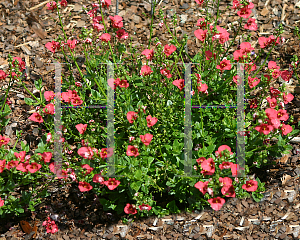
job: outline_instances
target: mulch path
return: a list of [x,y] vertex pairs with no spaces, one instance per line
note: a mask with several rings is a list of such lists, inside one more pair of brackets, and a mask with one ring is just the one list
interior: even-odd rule
[[[58,182],[50,188],[51,196],[44,199],[43,203],[38,206],[34,214],[27,212],[26,217],[21,218],[1,219],[0,230],[0,239],[30,239],[20,230],[19,220],[25,220],[32,224],[36,219],[38,228],[37,239],[146,239],[296,239],[300,237],[299,169],[299,156],[300,150],[299,143],[291,143],[293,149],[290,154],[277,159],[277,165],[254,170],[251,174],[255,173],[266,186],[265,197],[259,204],[250,199],[228,199],[221,210],[217,212],[207,207],[203,212],[184,213],[167,216],[160,219],[154,216],[146,219],[137,220],[132,217],[127,225],[123,224],[121,218],[129,216],[124,215],[118,216],[113,213],[104,212],[100,203],[92,194],[83,195],[73,183],[61,189]],[[25,81],[29,90],[35,91],[34,81],[42,77],[45,85],[45,90],[54,90],[54,71],[47,63],[53,61],[53,55],[43,46],[48,42],[53,40],[62,33],[60,27],[54,24],[53,19],[57,19],[56,14],[46,10],[46,2],[38,0],[24,1],[13,0],[9,1],[0,0],[1,17],[0,22],[0,32],[1,36],[0,49],[1,53],[0,62],[0,69],[7,69],[7,57],[9,53],[26,60],[28,78]],[[299,53],[300,42],[293,34],[293,27],[299,23],[300,17],[299,1],[289,0],[253,0],[255,7],[254,16],[257,20],[259,31],[250,33],[256,40],[251,43],[258,53],[259,47],[257,40],[259,36],[268,36],[272,34],[271,30],[283,19],[286,43],[281,46],[275,47],[269,60],[275,60],[282,70],[287,70],[292,55]],[[24,97],[31,97],[23,88],[13,88],[9,95],[12,105],[11,123],[4,129],[0,129],[0,133],[12,139],[11,147],[16,141],[15,130],[25,131],[20,140],[30,145],[32,151],[36,148],[45,129],[39,130],[37,124],[33,124],[27,120],[34,108],[25,104]],[[124,28],[133,38],[133,44],[140,53],[146,48],[149,38],[151,4],[145,1],[119,1],[119,14],[124,20]],[[180,18],[177,30],[188,34],[188,52],[192,57],[198,50],[199,44],[195,39],[193,32],[197,29],[195,25],[201,15],[194,11],[199,8],[194,1],[174,0],[159,1],[156,12],[163,7],[171,17],[175,11]],[[69,5],[63,12],[67,36],[79,36],[81,26],[92,26],[88,16],[81,11],[81,5],[90,6],[90,1],[68,1]],[[295,97],[292,103],[288,104],[287,108],[288,114],[294,116],[294,126],[300,121],[300,112],[299,83],[294,79],[289,88]],[[42,224],[50,213],[60,229],[57,233],[52,235],[48,234]],[[229,33],[232,38],[235,26],[234,22],[239,18],[234,14],[225,14],[219,26],[228,28],[231,22],[233,26]],[[158,37],[163,44],[169,44],[170,37],[165,28],[160,29],[156,23],[153,38]],[[221,1],[220,9],[224,11],[231,1]],[[110,15],[115,16],[115,0],[108,11]],[[2,81],[0,86],[6,86],[8,82]],[[15,149],[20,150],[20,142]],[[170,197],[164,196],[159,201]]]

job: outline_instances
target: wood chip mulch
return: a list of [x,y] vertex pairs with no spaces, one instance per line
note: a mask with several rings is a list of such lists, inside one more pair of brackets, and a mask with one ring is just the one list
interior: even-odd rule
[[[0,219],[0,239],[30,239],[31,236],[26,235],[22,232],[19,224],[20,220],[25,220],[33,225],[35,219],[38,227],[36,239],[146,239],[244,239],[248,240],[257,239],[300,239],[300,224],[299,179],[300,175],[299,160],[300,149],[299,143],[290,143],[293,147],[290,153],[276,160],[277,165],[253,171],[261,181],[266,183],[265,197],[258,204],[251,199],[228,199],[220,211],[215,211],[207,207],[203,212],[185,213],[167,216],[162,218],[152,217],[138,221],[132,218],[127,225],[122,223],[121,217],[127,217],[125,213],[120,217],[112,213],[104,212],[100,203],[92,194],[84,196],[79,191],[75,184],[60,188],[58,182],[50,188],[51,196],[47,197],[37,208],[34,214],[27,213],[26,217],[21,218]],[[26,61],[28,77],[25,81],[29,90],[39,95],[34,86],[34,81],[42,77],[46,90],[54,90],[54,71],[47,63],[53,61],[53,56],[44,46],[48,42],[53,40],[62,33],[60,27],[54,23],[53,19],[57,19],[57,15],[48,11],[46,5],[48,1],[34,0],[15,0],[11,1],[0,0],[0,34],[1,38],[0,47],[0,69],[8,69],[7,57],[9,53]],[[292,55],[299,54],[300,42],[293,34],[293,29],[300,21],[300,0],[253,0],[255,8],[251,16],[257,19],[259,31],[251,32],[253,42],[251,43],[257,53],[259,49],[258,37],[273,35],[272,30],[283,20],[286,42],[273,50],[270,60],[276,61],[282,70],[287,70]],[[14,88],[9,94],[9,98],[12,103],[11,123],[4,129],[0,129],[0,133],[12,139],[11,147],[16,143],[15,130],[23,130],[24,133],[20,140],[30,145],[33,153],[46,129],[39,130],[37,124],[33,124],[27,120],[34,108],[26,105],[23,97],[31,97],[23,88]],[[149,29],[151,12],[151,4],[146,1],[127,1],[119,1],[118,15],[122,16],[124,20],[124,28],[133,38],[133,44],[140,54],[147,46],[150,33]],[[171,17],[176,12],[180,19],[177,29],[180,34],[187,33],[189,37],[188,46],[188,52],[193,57],[200,47],[193,34],[196,29],[196,22],[201,16],[197,10],[198,6],[195,1],[173,0],[159,1],[155,13],[164,8]],[[78,0],[68,1],[68,7],[63,10],[63,15],[66,33],[68,37],[79,35],[81,26],[91,26],[91,22],[87,15],[81,10],[82,5],[90,6],[91,2]],[[287,107],[288,114],[295,116],[293,125],[297,126],[300,116],[299,82],[294,77],[288,90],[296,97]],[[222,15],[220,26],[226,28],[232,37],[238,15],[228,11]],[[46,234],[45,228],[42,224],[50,214],[60,228],[56,234]],[[158,37],[163,44],[169,44],[170,37],[165,28],[160,29],[156,21],[153,38]],[[117,3],[113,0],[110,9],[105,11],[114,17]],[[220,10],[225,10],[227,6],[231,6],[231,1],[221,1]],[[7,86],[8,82],[2,81],[0,86]],[[16,149],[21,150],[19,142]]]

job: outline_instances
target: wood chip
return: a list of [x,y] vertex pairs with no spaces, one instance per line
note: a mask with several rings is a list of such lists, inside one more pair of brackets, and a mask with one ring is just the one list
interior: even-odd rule
[[265,7],[261,12],[262,17],[263,16],[266,16],[269,12],[269,10]]

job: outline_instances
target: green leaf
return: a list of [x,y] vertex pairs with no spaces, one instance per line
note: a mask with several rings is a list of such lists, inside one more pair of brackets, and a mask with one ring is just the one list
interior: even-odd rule
[[142,182],[140,181],[136,181],[138,182],[132,182],[130,185],[130,186],[135,192],[139,192],[138,191],[140,188],[142,184]]
[[135,178],[137,179],[141,179],[141,178],[143,174],[141,170],[137,170],[135,174]]
[[172,213],[180,213],[180,211],[176,205],[176,203],[174,199],[173,201],[169,202],[166,206],[170,211]]
[[96,99],[94,100],[98,100],[101,99],[101,94],[99,92],[92,89],[91,88],[91,92],[92,96]]

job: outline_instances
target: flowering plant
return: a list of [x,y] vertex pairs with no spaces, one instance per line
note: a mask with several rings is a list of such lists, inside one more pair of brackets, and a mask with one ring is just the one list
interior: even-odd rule
[[[294,95],[286,93],[284,84],[277,90],[269,85],[280,77],[287,82],[295,72],[289,71],[281,71],[276,62],[270,61],[264,75],[260,75],[274,46],[282,44],[282,27],[277,28],[274,34],[266,38],[262,37],[258,39],[261,49],[257,56],[253,51],[249,35],[247,41],[240,43],[232,54],[228,51],[234,44],[239,31],[243,27],[249,31],[257,31],[257,26],[254,19],[250,17],[254,4],[244,0],[234,0],[232,8],[239,17],[239,28],[229,45],[229,32],[218,25],[219,9],[216,18],[209,14],[196,22],[198,29],[194,31],[194,38],[200,41],[202,46],[192,59],[183,48],[187,42],[187,35],[180,42],[172,32],[162,11],[160,11],[160,21],[172,37],[170,44],[163,45],[157,38],[152,42],[153,17],[148,47],[140,54],[143,61],[137,59],[136,49],[129,43],[129,48],[124,44],[128,38],[128,34],[123,28],[123,18],[119,16],[109,16],[108,23],[104,21],[104,12],[111,4],[111,0],[105,0],[92,4],[91,11],[84,7],[92,22],[92,28],[82,27],[82,33],[78,39],[68,39],[64,31],[64,36],[48,43],[44,46],[54,55],[61,51],[66,62],[67,71],[62,74],[62,112],[62,123],[59,140],[63,148],[62,167],[60,181],[65,183],[75,182],[82,193],[93,191],[99,198],[104,210],[143,216],[154,214],[159,215],[179,212],[179,208],[200,209],[209,204],[214,210],[220,210],[225,201],[225,197],[249,197],[249,191],[257,202],[261,199],[264,184],[257,178],[238,178],[237,174],[241,169],[248,175],[250,168],[268,165],[267,156],[278,157],[292,148],[287,144],[291,136],[299,132],[287,123],[289,117],[283,106],[292,101]],[[29,156],[26,163],[23,158],[29,150],[22,144],[23,152],[19,153],[4,148],[8,140],[2,135],[0,139],[1,179],[5,186],[0,192],[2,199],[10,193],[11,181],[26,184],[25,180],[35,179],[37,183],[55,173],[55,165],[53,157],[54,135],[55,91],[42,91],[43,85],[41,80],[34,82],[40,93],[40,99],[30,93],[33,99],[25,99],[27,104],[37,106],[36,111],[28,118],[48,130],[34,156]],[[192,102],[201,108],[191,110],[193,132],[191,137],[195,147],[192,151],[193,175],[199,175],[195,178],[189,176],[181,177],[185,172],[185,159],[184,148],[185,90],[187,69],[179,61],[190,61],[193,73],[189,75],[192,81]],[[236,94],[242,78],[237,72],[244,71],[246,104],[245,117],[245,127],[248,132],[237,132],[237,121],[235,109],[231,108],[218,109],[210,108],[203,109],[202,106],[237,105]],[[114,149],[107,146],[107,139],[110,131],[109,126],[108,108],[89,108],[90,105],[109,106],[107,86],[114,90],[115,95],[114,104]],[[236,142],[237,134],[245,137],[245,165],[243,169],[236,162]],[[63,30],[60,8],[67,6],[66,1],[53,2],[47,4],[49,10],[56,11]],[[75,56],[80,47],[85,55],[85,67],[80,67]],[[267,57],[259,68],[255,64],[260,58],[265,49],[269,49]],[[210,6],[205,1],[195,0],[202,11]],[[114,171],[113,176],[109,171],[111,157],[114,157]],[[9,213],[6,200],[0,213]],[[114,77],[110,77],[108,65],[113,65]],[[270,140],[274,137],[279,139],[278,144],[271,145]],[[173,23],[175,29],[177,22],[176,14]],[[55,227],[48,227],[49,231],[55,231]],[[79,75],[75,77],[74,65]],[[21,173],[26,177],[21,178],[16,176]],[[29,92],[25,85],[20,81],[23,87]],[[255,96],[252,90],[258,90]],[[151,43],[156,46],[151,49]]]

